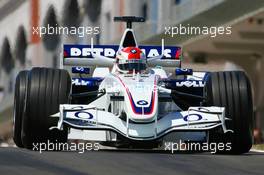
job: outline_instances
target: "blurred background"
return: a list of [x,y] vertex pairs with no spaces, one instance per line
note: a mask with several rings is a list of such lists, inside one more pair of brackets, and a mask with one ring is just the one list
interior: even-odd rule
[[[0,0],[0,142],[11,142],[12,120],[12,110],[15,78],[17,73],[23,69],[29,69],[34,66],[58,67],[63,43],[70,43],[89,44],[92,36],[98,44],[118,44],[122,32],[125,28],[125,25],[121,23],[113,23],[113,17],[128,15],[141,16],[146,18],[146,23],[140,24],[135,24],[136,36],[141,45],[161,45],[161,38],[165,38],[165,45],[175,45],[183,47],[183,67],[190,67],[196,70],[218,71],[229,70],[244,70],[250,78],[252,85],[252,89],[254,96],[254,129],[255,143],[259,143],[263,142],[264,123],[264,81],[262,69],[264,68],[264,0],[229,0]],[[165,26],[177,26],[180,24],[194,26],[232,26],[232,35],[220,35],[213,38],[208,35],[181,35],[172,37],[163,34]],[[86,35],[82,38],[77,35],[46,35],[42,37],[33,33],[33,27],[48,26],[61,26],[74,27],[83,26],[100,27],[100,35]]]

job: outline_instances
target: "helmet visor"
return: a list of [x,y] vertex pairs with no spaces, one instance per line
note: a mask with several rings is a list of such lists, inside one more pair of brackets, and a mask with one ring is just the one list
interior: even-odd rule
[[118,65],[119,69],[126,71],[135,70],[135,71],[139,71],[146,70],[146,60],[143,60],[134,59],[130,60],[119,60],[119,64]]

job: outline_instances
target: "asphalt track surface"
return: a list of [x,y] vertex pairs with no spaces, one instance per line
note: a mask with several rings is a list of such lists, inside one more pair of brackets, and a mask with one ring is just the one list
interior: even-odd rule
[[82,154],[75,152],[47,152],[41,153],[24,149],[14,148],[0,148],[0,174],[3,175],[28,175],[32,174],[37,175],[53,175],[57,174],[70,175],[119,175],[117,174],[126,175],[142,175],[146,174],[155,175],[159,174],[164,175],[172,174],[175,175],[189,174],[202,175],[210,174],[217,175],[224,175],[228,174],[233,175],[255,174],[264,175],[264,153],[251,152],[247,154],[238,156],[222,155],[212,155],[208,153],[177,153],[173,154],[153,151],[103,151],[88,151]]

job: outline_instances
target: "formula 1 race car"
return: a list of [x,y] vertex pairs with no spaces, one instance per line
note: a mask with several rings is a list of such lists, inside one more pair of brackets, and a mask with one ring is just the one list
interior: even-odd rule
[[132,22],[145,22],[144,18],[138,17],[126,16],[124,17],[115,17],[114,21],[127,22],[127,28],[124,32],[119,46],[99,45],[94,45],[91,39],[91,45],[64,45],[63,56],[61,60],[61,69],[35,67],[28,71],[21,71],[16,78],[14,106],[14,140],[17,146],[32,149],[33,144],[48,141],[65,143],[69,140],[79,140],[98,141],[103,145],[119,147],[139,148],[156,148],[162,145],[165,139],[174,139],[169,135],[180,133],[182,137],[189,137],[185,141],[201,141],[209,143],[230,143],[232,148],[218,152],[234,154],[240,154],[248,152],[252,145],[252,127],[253,113],[251,89],[249,80],[243,71],[215,72],[196,72],[191,69],[181,69],[181,47],[165,47],[162,40],[162,47],[152,46],[138,46],[132,26]]

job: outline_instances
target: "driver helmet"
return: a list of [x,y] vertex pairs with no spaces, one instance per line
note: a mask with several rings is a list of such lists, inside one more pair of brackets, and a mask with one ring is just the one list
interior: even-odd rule
[[123,48],[119,51],[118,52],[116,58],[117,56],[117,66],[119,70],[119,71],[124,72],[134,72],[132,71],[139,72],[145,70],[146,70],[146,57],[145,55],[139,48],[135,47],[126,47],[124,48]]

